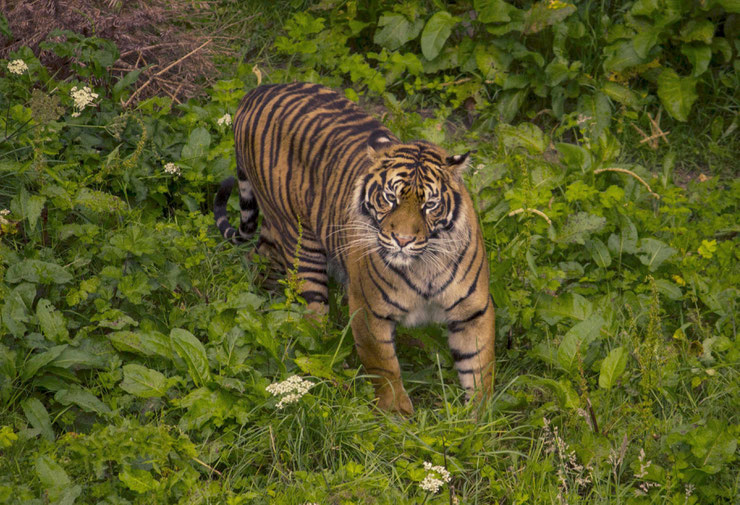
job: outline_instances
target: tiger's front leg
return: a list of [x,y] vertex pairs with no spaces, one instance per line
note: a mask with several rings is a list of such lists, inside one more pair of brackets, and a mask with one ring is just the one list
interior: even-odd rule
[[448,340],[451,354],[455,362],[455,367],[458,372],[460,382],[466,393],[466,398],[478,401],[491,394],[494,369],[495,317],[493,303],[491,298],[487,291],[482,291],[476,296],[472,297],[455,309],[448,322],[449,335]]
[[372,379],[379,408],[391,411],[396,411],[409,415],[413,413],[413,406],[402,384],[399,362],[395,350],[395,322],[386,318],[378,317],[364,301],[352,295],[351,290],[349,303],[350,313],[354,315],[351,325],[358,354],[363,365],[367,372],[373,375]]

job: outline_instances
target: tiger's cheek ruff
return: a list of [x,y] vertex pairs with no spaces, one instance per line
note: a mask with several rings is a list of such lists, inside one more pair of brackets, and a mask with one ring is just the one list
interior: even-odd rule
[[[414,410],[403,386],[394,337],[397,324],[447,323],[450,351],[467,397],[482,397],[490,392],[492,380],[494,312],[488,291],[489,276],[487,256],[472,204],[459,175],[468,155],[448,156],[440,147],[424,142],[401,143],[386,128],[341,95],[320,85],[301,83],[260,86],[246,95],[234,117],[237,178],[224,181],[215,199],[214,218],[223,236],[236,243],[246,240],[256,229],[258,212],[263,216],[257,251],[267,253],[277,265],[296,265],[302,293],[311,310],[322,314],[328,301],[327,278],[334,271],[346,285],[356,349],[367,373],[371,375],[379,408],[409,413]],[[238,182],[241,224],[235,229],[228,222],[226,206],[230,193]]]

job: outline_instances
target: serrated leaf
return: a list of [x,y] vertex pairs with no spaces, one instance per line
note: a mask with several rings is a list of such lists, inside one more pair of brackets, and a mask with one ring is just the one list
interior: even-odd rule
[[136,364],[128,364],[123,366],[123,372],[124,378],[120,386],[125,391],[136,396],[144,398],[159,397],[164,396],[169,388],[167,378],[161,373],[155,370]]
[[453,16],[447,11],[438,11],[427,22],[421,34],[421,45],[422,53],[426,59],[431,61],[438,56],[451,33],[452,29],[461,19]]
[[110,408],[94,395],[86,390],[77,387],[73,389],[64,389],[57,392],[54,397],[55,400],[64,405],[74,404],[85,411],[107,416],[112,413]]
[[210,381],[210,368],[204,346],[193,334],[186,330],[179,328],[173,328],[170,333],[170,339],[174,350],[187,364],[190,376],[196,386],[199,387]]
[[585,320],[575,325],[567,332],[558,348],[558,360],[561,367],[567,371],[573,372],[577,369],[578,357],[583,357],[589,344],[599,337],[599,333],[605,322],[603,318],[597,314],[593,314]]
[[17,283],[24,280],[29,282],[36,283],[51,284],[49,283],[62,284],[72,281],[73,276],[62,267],[53,263],[31,259],[26,259],[10,266],[5,275],[5,281],[12,283]]
[[380,29],[375,32],[373,42],[393,51],[399,48],[406,43],[416,38],[419,34],[424,26],[424,19],[416,19],[412,22],[401,14],[394,13],[392,14],[383,14],[378,21],[378,28]]
[[618,379],[620,378],[626,367],[628,354],[624,348],[621,346],[611,350],[605,359],[601,363],[599,378],[599,387],[606,389],[611,389]]
[[39,399],[33,397],[29,397],[21,402],[22,409],[27,419],[33,428],[38,429],[44,438],[49,441],[54,441],[54,434],[48,412]]
[[676,253],[677,251],[660,240],[649,238],[645,238],[641,240],[638,257],[643,264],[646,265],[651,272],[655,271],[662,263]]
[[664,69],[658,78],[658,89],[657,93],[664,107],[673,118],[683,122],[687,121],[689,114],[694,103],[698,97],[696,90],[697,79],[694,77],[680,77],[673,69]]
[[36,314],[43,333],[48,340],[58,343],[69,342],[69,333],[67,329],[65,320],[61,312],[57,311],[50,301],[42,298],[38,303]]
[[601,231],[607,222],[604,217],[598,216],[584,212],[580,212],[569,216],[565,224],[556,236],[555,242],[562,243],[573,243],[584,244],[586,239],[593,233]]

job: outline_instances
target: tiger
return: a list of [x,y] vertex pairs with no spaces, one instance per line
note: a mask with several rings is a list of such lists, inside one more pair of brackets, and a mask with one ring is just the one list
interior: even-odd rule
[[[263,215],[255,251],[282,273],[292,270],[309,311],[324,316],[328,311],[328,282],[330,275],[345,285],[356,352],[374,387],[376,406],[381,409],[409,415],[415,410],[402,382],[395,337],[397,325],[408,327],[433,323],[446,324],[451,355],[467,400],[479,401],[491,394],[493,377],[495,312],[489,289],[489,263],[473,202],[461,179],[471,153],[450,155],[440,147],[426,141],[401,142],[387,127],[342,95],[322,85],[300,82],[285,84],[269,84],[256,87],[242,99],[233,120],[237,175],[224,179],[214,198],[214,222],[223,237],[237,245],[249,239],[258,229],[258,214]],[[238,229],[230,225],[227,215],[227,202],[236,182],[238,186],[240,217]]]

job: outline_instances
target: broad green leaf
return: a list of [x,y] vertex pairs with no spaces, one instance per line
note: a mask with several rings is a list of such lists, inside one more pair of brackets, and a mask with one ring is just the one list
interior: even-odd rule
[[665,279],[658,279],[655,281],[658,292],[662,294],[671,300],[679,300],[682,296],[682,292],[680,288],[670,281]]
[[56,367],[63,368],[94,368],[99,369],[106,367],[106,360],[105,356],[101,354],[97,348],[67,346],[54,360],[52,364]]
[[408,20],[404,15],[395,13],[390,14],[386,13],[381,16],[378,22],[378,28],[380,29],[375,32],[373,42],[393,51],[396,50],[409,41],[416,39],[424,26],[424,19],[415,19],[413,22]]
[[143,469],[133,468],[127,465],[122,472],[119,473],[119,479],[131,490],[137,493],[142,494],[153,492],[159,488],[159,483],[151,474],[151,473]]
[[36,458],[34,468],[35,472],[47,494],[49,500],[54,501],[61,497],[65,489],[71,488],[72,482],[65,470],[49,455],[43,455]]
[[181,160],[186,161],[197,158],[202,157],[206,155],[211,142],[211,136],[207,129],[203,127],[196,128],[190,133],[187,144],[183,146],[181,154]]
[[740,14],[740,0],[715,0],[717,4],[723,8],[729,13],[736,14]]
[[579,212],[569,216],[565,224],[556,235],[554,241],[560,243],[577,243],[583,245],[588,237],[593,233],[599,232],[606,225],[606,218],[583,212]]
[[451,33],[452,29],[461,19],[453,16],[448,12],[444,11],[438,11],[427,22],[421,34],[421,45],[422,53],[427,60],[433,60],[438,56]]
[[649,16],[655,11],[659,8],[659,0],[637,0],[632,6],[630,10],[631,14],[638,16]]
[[25,415],[32,427],[39,430],[44,438],[45,438],[49,441],[54,441],[54,434],[48,412],[40,400],[34,397],[29,397],[21,402],[21,406]]
[[579,97],[578,102],[578,110],[584,115],[589,118],[586,124],[591,139],[598,139],[604,131],[609,125],[611,120],[611,105],[607,96],[600,91],[596,91],[592,94],[584,94]]
[[173,358],[172,350],[169,337],[157,331],[145,331],[121,331],[109,333],[108,337],[113,346],[119,351],[135,353],[144,356],[161,356],[169,359]]
[[474,0],[474,8],[477,13],[477,21],[484,23],[505,23],[510,21],[509,11],[512,7],[503,0]]
[[605,359],[601,363],[599,378],[599,387],[606,389],[611,389],[618,379],[620,378],[626,367],[628,354],[624,348],[621,346],[611,350]]
[[26,259],[10,266],[5,275],[5,281],[12,283],[17,283],[24,280],[29,282],[36,283],[51,284],[49,283],[62,284],[72,281],[73,276],[62,267],[54,263],[31,259]]
[[499,94],[499,98],[497,104],[497,111],[502,121],[506,123],[511,122],[519,111],[529,92],[529,89],[521,89],[519,90],[512,90],[504,91]]
[[707,45],[711,44],[716,28],[714,24],[710,20],[704,19],[691,19],[680,31],[680,39],[684,42],[701,42]]
[[562,368],[570,372],[576,371],[579,357],[583,357],[589,344],[599,337],[599,333],[605,322],[603,318],[597,314],[592,314],[590,317],[572,327],[565,335],[558,349],[558,360]]
[[604,52],[606,56],[603,65],[604,73],[617,72],[621,72],[629,68],[645,63],[645,59],[640,57],[637,53],[633,45],[631,40],[621,40],[605,47]]
[[4,301],[2,309],[2,321],[4,325],[13,336],[17,338],[22,338],[27,329],[25,323],[28,323],[30,319],[30,312],[27,308],[31,306],[36,293],[36,285],[28,283],[22,283],[12,290]]
[[55,400],[64,405],[74,404],[85,411],[107,416],[112,413],[110,408],[94,395],[88,391],[77,387],[73,389],[64,389],[57,392],[54,397]]
[[63,343],[69,341],[69,333],[66,327],[65,319],[61,312],[57,311],[50,301],[42,298],[38,303],[36,314],[43,333],[47,339],[56,343]]
[[589,169],[592,163],[592,158],[590,152],[584,148],[578,145],[567,143],[557,143],[555,146],[559,153],[564,164],[569,168],[576,168],[584,172]]
[[655,271],[662,263],[676,253],[677,251],[660,240],[649,238],[645,238],[641,240],[638,257],[643,264],[647,266],[651,272]]
[[692,65],[692,77],[697,77],[703,74],[708,68],[712,55],[712,47],[705,45],[683,44],[681,47],[681,53],[689,60]]
[[673,69],[664,69],[658,78],[658,88],[657,92],[662,104],[673,118],[683,122],[687,121],[689,114],[694,103],[698,97],[696,90],[697,79],[694,77],[680,77]]
[[164,396],[169,387],[167,379],[163,374],[155,370],[136,364],[128,364],[123,366],[123,372],[124,378],[120,386],[125,391],[136,396],[144,398],[159,397]]
[[173,328],[170,333],[170,338],[173,348],[178,355],[186,362],[191,378],[196,386],[200,387],[210,380],[210,368],[204,346],[193,334],[186,330],[179,328]]
[[660,26],[651,26],[637,33],[633,39],[633,44],[635,51],[640,58],[648,58],[650,51],[657,43],[662,30]]
[[562,379],[558,381],[553,379],[533,376],[520,376],[520,382],[527,384],[544,388],[554,393],[560,407],[569,410],[574,410],[580,408],[580,399],[578,394],[574,389],[569,379]]
[[548,295],[542,294],[538,301],[537,313],[549,324],[555,324],[565,317],[569,317],[578,320],[584,320],[591,315],[593,310],[591,302],[582,296],[576,293],[566,293],[556,297]]
[[608,246],[612,254],[620,258],[625,253],[635,254],[638,250],[637,247],[638,235],[636,227],[629,218],[623,218],[619,235],[611,234],[608,240]]
[[498,76],[502,73],[506,71],[511,63],[512,59],[511,55],[492,44],[487,45],[477,44],[474,50],[474,56],[476,63],[478,69],[486,79],[492,79]]
[[576,7],[571,3],[562,2],[554,3],[548,0],[544,0],[534,4],[525,14],[524,19],[524,25],[523,34],[530,34],[536,33],[554,24],[559,23],[576,11]]
[[602,268],[608,268],[611,264],[611,256],[605,244],[597,238],[586,241],[586,247],[595,263]]
[[517,126],[513,126],[501,123],[497,128],[497,133],[507,148],[512,149],[519,147],[525,148],[529,153],[536,154],[542,154],[547,148],[548,144],[548,140],[538,126],[531,123],[521,123]]
[[640,105],[640,99],[636,93],[627,87],[618,83],[610,81],[606,81],[602,86],[601,90],[611,99],[632,108],[638,108]]
[[304,372],[313,376],[332,380],[336,380],[338,377],[329,365],[332,361],[334,355],[325,355],[311,354],[313,355],[296,357],[294,361],[299,368]]
[[709,474],[718,474],[725,465],[733,460],[737,445],[737,439],[724,422],[712,418],[706,425],[695,428],[687,433],[686,438],[691,447],[691,453],[697,460],[700,470]]
[[38,195],[33,195],[29,196],[24,189],[21,194],[21,204],[23,215],[28,221],[30,230],[32,233],[35,229],[40,216],[46,202],[46,198]]
[[20,373],[20,378],[24,381],[31,379],[38,371],[40,369],[57,359],[68,346],[65,344],[52,347],[45,351],[34,355],[26,361]]

